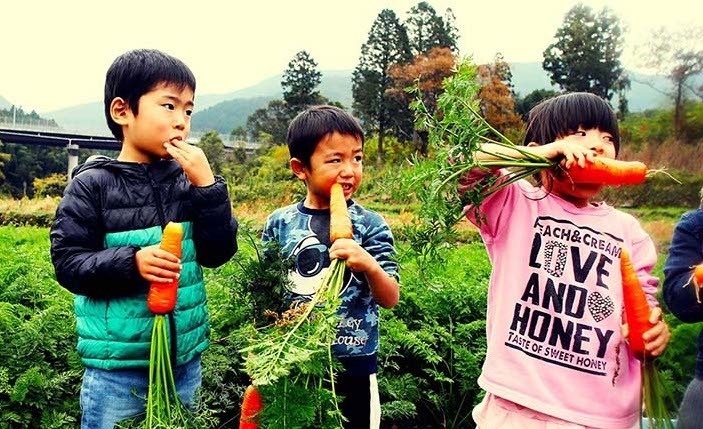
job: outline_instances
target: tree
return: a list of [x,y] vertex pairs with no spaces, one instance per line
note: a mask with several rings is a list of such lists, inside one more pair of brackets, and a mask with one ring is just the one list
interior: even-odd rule
[[528,115],[531,109],[542,101],[557,95],[557,91],[550,89],[538,89],[529,93],[523,98],[517,97],[515,104],[515,111],[521,116],[523,120],[527,120]]
[[394,64],[408,62],[411,58],[410,50],[406,30],[392,10],[384,9],[379,14],[375,20],[369,33],[367,41],[361,46],[361,56],[352,76],[353,112],[362,122],[368,131],[375,131],[378,135],[378,159],[383,160],[383,139],[385,134],[391,127],[393,119],[398,112],[407,111],[407,105],[404,106],[386,92],[392,86],[392,79],[388,73],[389,67]]
[[267,107],[258,109],[247,118],[246,128],[249,135],[253,136],[257,140],[262,133],[270,135],[272,139],[275,143],[284,143],[286,137],[288,125],[292,117],[290,109],[284,100],[277,99],[269,102]]
[[684,109],[688,94],[703,98],[703,86],[696,88],[692,83],[692,78],[703,71],[703,26],[694,27],[689,26],[673,30],[668,30],[663,27],[653,30],[649,40],[645,46],[644,65],[655,70],[659,74],[666,75],[673,84],[673,93],[667,94],[673,99],[674,109],[674,136],[677,140],[683,136],[685,114]]
[[455,26],[453,13],[451,9],[447,9],[447,22],[438,16],[435,10],[429,3],[422,1],[410,9],[408,16],[405,22],[410,43],[410,47],[413,55],[425,54],[435,47],[445,47],[450,48],[454,52],[457,48],[457,30]]
[[[423,103],[430,114],[434,114],[436,110],[437,99],[442,91],[442,83],[444,79],[452,74],[456,61],[456,57],[449,47],[434,47],[426,54],[420,54],[416,56],[413,62],[406,64],[395,64],[390,67],[389,74],[393,80],[392,87],[388,90],[388,94],[396,98],[405,105],[410,105],[413,95],[407,93],[406,88],[416,85],[419,90]],[[409,124],[415,147],[423,156],[427,154],[427,143],[426,132],[419,132],[414,129],[414,121],[410,120]]]
[[485,119],[498,131],[507,136],[512,131],[514,135],[522,128],[523,122],[520,116],[515,110],[515,102],[513,97],[512,84],[512,74],[509,65],[504,61],[502,54],[498,53],[493,64],[483,65],[478,67],[478,78],[482,85],[477,96],[480,98],[480,108]]
[[3,193],[10,193],[14,198],[32,197],[34,193],[33,187],[34,179],[46,177],[55,173],[66,174],[67,154],[66,149],[34,145],[30,145],[10,143],[4,143],[3,152],[10,156],[4,156],[5,161],[3,170],[4,181],[0,183],[3,189]]
[[247,133],[245,128],[241,126],[238,126],[233,129],[230,133],[230,137],[234,140],[247,141],[248,139]]
[[566,14],[563,24],[557,31],[555,37],[556,41],[544,51],[543,69],[551,75],[551,81],[565,91],[586,91],[594,93],[609,101],[616,92],[624,85],[629,85],[629,79],[623,77],[623,67],[620,61],[623,43],[623,35],[619,20],[606,6],[596,15],[591,8],[582,4],[577,4]]
[[[0,152],[0,182],[5,180],[5,175],[3,171],[6,162],[8,162],[11,158],[11,154]],[[3,145],[2,141],[0,141],[0,149],[2,149]]]
[[271,100],[265,108],[256,109],[247,119],[246,127],[248,134],[257,138],[262,134],[270,135],[277,144],[285,142],[288,125],[295,115],[311,105],[329,103],[328,99],[324,97],[316,90],[321,82],[321,74],[317,69],[317,64],[311,56],[305,51],[299,51],[289,63],[283,74],[281,84],[283,91],[283,100]]
[[214,174],[219,175],[223,174],[223,166],[225,159],[225,150],[223,142],[216,131],[208,131],[200,140],[198,145],[204,152],[208,160]]
[[283,91],[283,98],[290,108],[294,110],[301,110],[311,105],[318,104],[323,101],[317,88],[321,82],[321,74],[317,69],[317,64],[311,56],[305,51],[299,51],[288,64],[288,68],[285,70],[281,84]]

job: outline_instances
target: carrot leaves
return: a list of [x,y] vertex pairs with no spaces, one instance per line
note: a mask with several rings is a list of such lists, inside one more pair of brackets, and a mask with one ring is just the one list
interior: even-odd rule
[[343,419],[334,387],[334,381],[340,365],[331,348],[339,321],[337,310],[341,302],[339,295],[343,282],[345,267],[345,261],[334,259],[318,290],[311,301],[295,303],[280,314],[270,309],[264,311],[272,322],[266,325],[251,328],[249,345],[241,350],[245,360],[244,368],[263,398],[263,409],[256,417],[261,426],[272,429],[296,427],[339,428]]

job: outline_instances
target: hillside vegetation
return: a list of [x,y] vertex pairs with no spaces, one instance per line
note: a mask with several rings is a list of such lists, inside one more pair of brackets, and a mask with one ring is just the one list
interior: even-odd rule
[[[264,105],[268,100],[281,97],[281,75],[276,75],[265,79],[250,87],[222,94],[196,94],[196,111],[193,117],[193,132],[202,132],[215,130],[223,134],[229,134],[233,129],[246,123],[247,116]],[[95,102],[65,108],[49,112],[41,112],[42,117],[54,120],[63,129],[74,130],[101,135],[109,135],[104,116],[102,103],[97,93]],[[667,106],[667,100],[661,91],[671,86],[664,76],[640,74],[632,72],[632,88],[626,92],[631,112],[638,112]],[[539,62],[510,63],[515,92],[523,96],[539,89],[555,89]],[[351,107],[351,70],[322,70],[322,80],[319,90],[327,98],[341,102],[345,107]],[[11,106],[8,101],[6,109]],[[703,83],[703,75],[699,82]]]

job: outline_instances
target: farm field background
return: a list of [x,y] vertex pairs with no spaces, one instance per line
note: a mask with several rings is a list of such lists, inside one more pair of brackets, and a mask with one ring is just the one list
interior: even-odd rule
[[[473,428],[469,410],[481,397],[476,383],[485,351],[485,310],[486,288],[490,267],[484,247],[473,227],[464,220],[459,223],[454,241],[447,244],[436,259],[424,260],[407,239],[406,227],[414,222],[415,205],[395,202],[377,191],[361,191],[357,201],[384,214],[396,236],[402,278],[401,302],[392,310],[383,310],[380,385],[384,413],[383,428]],[[49,257],[48,225],[44,223],[52,217],[57,197],[33,200],[1,200],[0,212],[33,212],[38,225],[16,224],[0,226],[0,345],[0,427],[24,427],[63,428],[76,427],[79,414],[77,398],[82,367],[75,351],[75,337],[71,295],[56,283]],[[201,396],[201,412],[211,421],[211,427],[229,427],[238,420],[240,397],[248,383],[239,351],[247,342],[243,328],[253,321],[246,283],[248,262],[256,257],[256,240],[267,213],[286,199],[294,200],[301,190],[294,188],[278,200],[272,199],[235,203],[233,209],[241,224],[239,239],[240,251],[232,260],[220,268],[206,271],[212,326],[212,344],[204,356],[204,381]],[[684,325],[667,315],[673,334],[671,345],[658,363],[678,401],[693,374],[699,325]],[[660,257],[654,273],[660,276],[668,245],[675,222],[688,207],[626,208],[637,217],[656,242]]]

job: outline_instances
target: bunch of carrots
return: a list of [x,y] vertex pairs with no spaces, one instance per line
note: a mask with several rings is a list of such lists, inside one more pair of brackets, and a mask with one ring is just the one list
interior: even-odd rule
[[634,355],[640,360],[642,375],[642,399],[650,428],[657,429],[673,429],[674,427],[671,421],[671,410],[674,409],[672,397],[666,389],[664,382],[656,368],[654,360],[646,353],[643,334],[654,326],[649,320],[651,310],[634,268],[627,250],[623,249],[620,258],[625,313],[628,326],[628,338],[630,347]]
[[[147,398],[146,415],[144,426],[149,429],[183,428],[188,427],[189,417],[189,411],[181,401],[177,393],[169,348],[168,334],[166,316],[174,310],[177,298],[178,279],[165,283],[151,283],[147,297],[147,304],[150,311],[155,314],[152,332],[149,371],[149,384]],[[181,244],[183,236],[183,227],[180,223],[170,222],[164,227],[160,248],[167,251],[180,258],[181,254]]]
[[[245,369],[251,379],[251,385],[247,387],[243,398],[240,416],[240,429],[256,429],[261,426],[271,429],[291,427],[342,427],[342,416],[334,389],[334,381],[337,364],[332,355],[331,344],[335,334],[338,318],[336,312],[340,302],[339,295],[344,281],[345,261],[334,258],[313,299],[303,306],[288,311],[285,323],[266,327],[254,334],[250,345],[241,350],[245,357]],[[336,183],[330,188],[330,242],[339,238],[353,238],[353,231],[342,187]],[[312,361],[326,361],[325,368],[321,368]],[[331,392],[324,388],[325,383],[331,387]]]
[[[518,180],[530,177],[540,170],[552,169],[567,177],[574,183],[596,183],[606,185],[631,185],[643,183],[648,176],[657,171],[648,169],[645,164],[635,161],[624,161],[599,157],[584,167],[576,166],[565,171],[559,162],[533,153],[524,146],[515,144],[488,123],[481,115],[478,96],[481,84],[478,79],[477,68],[469,59],[463,59],[457,66],[454,74],[443,81],[443,92],[438,96],[436,113],[429,111],[422,100],[419,87],[410,88],[416,99],[410,104],[416,116],[416,127],[427,132],[429,146],[438,151],[434,159],[416,159],[410,185],[424,205],[431,205],[436,212],[437,207],[445,208],[444,213],[453,210],[457,220],[462,217],[461,209],[468,203],[477,208],[484,199],[498,190]],[[499,179],[490,175],[486,181],[470,189],[462,196],[456,195],[459,179],[474,168],[491,169],[503,168],[508,171],[507,176]],[[476,155],[481,152],[491,155],[492,160],[479,160]],[[500,148],[500,153],[492,153],[491,146]]]

